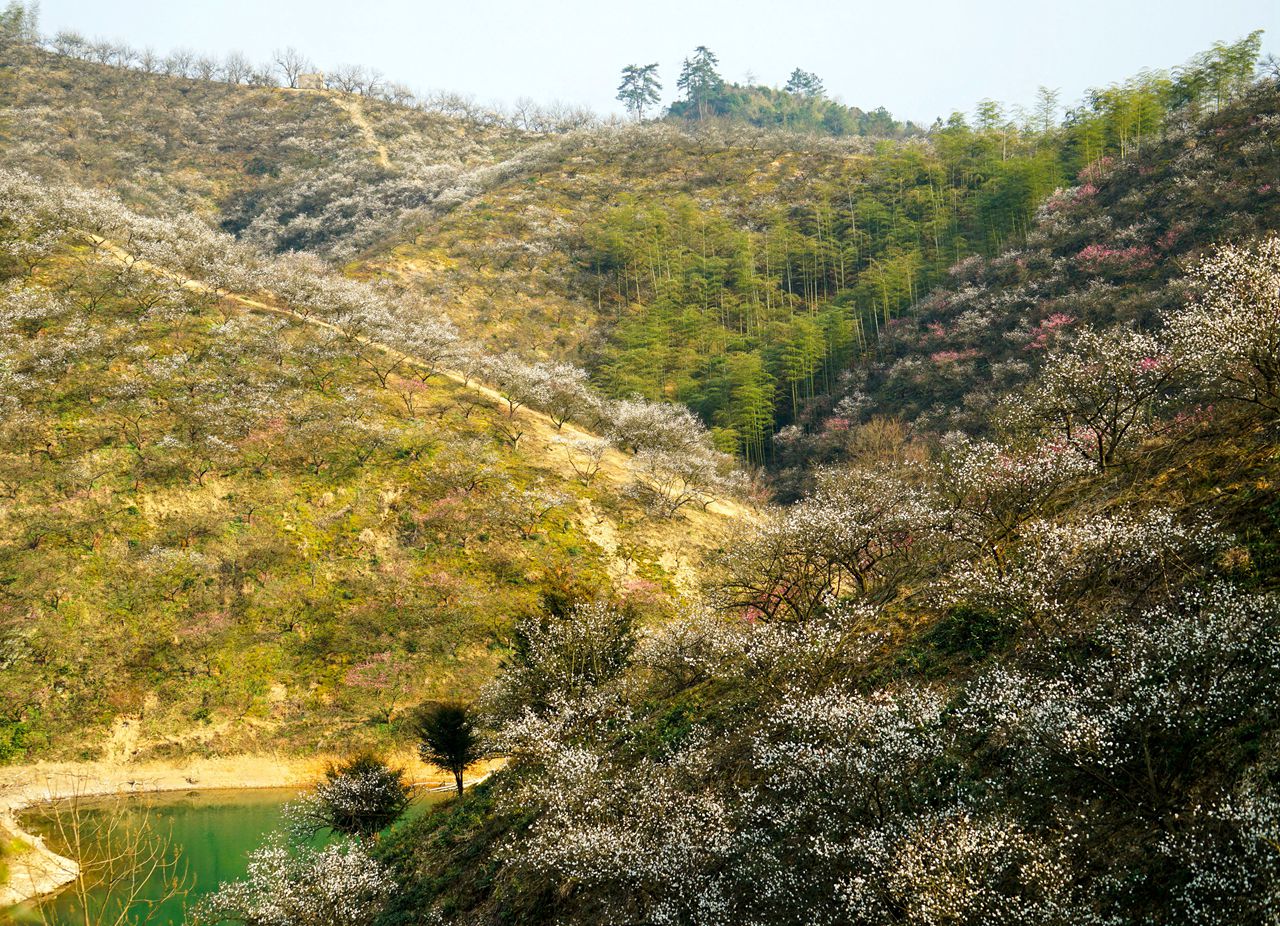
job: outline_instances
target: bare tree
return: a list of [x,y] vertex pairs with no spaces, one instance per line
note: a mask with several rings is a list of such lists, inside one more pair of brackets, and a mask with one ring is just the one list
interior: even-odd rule
[[589,486],[598,474],[605,456],[612,446],[609,440],[602,438],[583,438],[571,442],[566,449],[570,466],[583,485]]
[[90,796],[86,779],[76,778],[70,784],[68,797],[58,787],[40,817],[51,841],[62,851],[76,857],[81,876],[63,891],[56,911],[50,904],[37,908],[44,926],[77,921],[92,926],[143,926],[159,918],[164,905],[189,893],[191,881],[171,836],[158,830],[146,803],[122,795],[100,798]]
[[139,69],[146,74],[154,74],[160,70],[161,62],[161,58],[152,47],[147,47],[140,52],[138,60]]
[[308,58],[292,46],[276,50],[273,54],[273,61],[284,77],[285,83],[288,88],[297,89],[300,75],[313,69],[314,65]]
[[341,65],[326,77],[326,86],[332,89],[347,93],[363,93],[370,79],[364,68],[356,65]]
[[169,76],[190,76],[195,55],[190,49],[179,48],[172,51],[162,62],[162,72]]
[[235,85],[247,83],[253,71],[253,65],[244,54],[238,51],[233,51],[226,56],[222,71],[224,79],[227,83]]
[[65,57],[83,58],[88,43],[82,34],[74,30],[59,30],[55,35],[52,41],[54,52]]
[[200,80],[207,81],[213,81],[218,77],[220,68],[217,60],[211,56],[205,55],[201,55],[196,60],[194,64],[195,74]]

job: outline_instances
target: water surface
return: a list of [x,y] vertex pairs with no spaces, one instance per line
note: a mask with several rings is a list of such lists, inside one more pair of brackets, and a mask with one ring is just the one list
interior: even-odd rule
[[[158,926],[175,926],[184,922],[186,908],[217,888],[220,883],[242,878],[247,872],[248,856],[268,835],[282,826],[282,807],[301,792],[294,789],[242,789],[160,793],[132,796],[122,802],[84,800],[79,811],[84,831],[91,833],[112,813],[121,814],[119,834],[146,823],[156,832],[168,837],[178,853],[189,889],[185,897],[171,898],[156,908],[149,922]],[[30,903],[0,913],[0,926],[48,922],[61,926],[86,922],[75,891],[66,891],[38,907]],[[32,809],[22,816],[23,827],[44,837],[50,849],[73,858],[77,854],[60,839],[53,809],[45,807]],[[114,921],[116,905],[104,887],[98,886],[91,891],[91,905],[109,910],[109,921]],[[164,896],[164,886],[156,879],[147,886],[141,902],[132,911],[136,923],[147,902]],[[448,795],[420,794],[410,814]],[[102,840],[87,839],[86,852],[103,852]]]

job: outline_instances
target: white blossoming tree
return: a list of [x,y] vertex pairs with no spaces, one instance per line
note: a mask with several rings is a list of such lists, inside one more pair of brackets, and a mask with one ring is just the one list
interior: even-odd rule
[[341,841],[321,848],[291,847],[279,839],[269,842],[251,854],[246,879],[222,885],[193,909],[192,921],[208,926],[229,921],[247,926],[370,926],[396,886],[389,872],[357,842]]
[[1067,348],[1052,351],[1025,400],[1015,406],[1015,418],[1023,427],[1058,438],[1101,471],[1129,462],[1144,440],[1162,430],[1160,415],[1178,388],[1181,373],[1177,356],[1155,335],[1117,327],[1108,331],[1083,331]]
[[1169,317],[1168,324],[1172,345],[1200,389],[1210,401],[1232,401],[1252,406],[1271,416],[1280,414],[1280,237],[1273,236],[1247,244],[1224,246],[1200,264],[1192,273],[1193,297],[1189,306]]

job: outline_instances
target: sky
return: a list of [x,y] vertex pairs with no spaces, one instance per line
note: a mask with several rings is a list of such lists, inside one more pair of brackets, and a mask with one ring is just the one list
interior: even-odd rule
[[134,0],[42,0],[41,25],[46,34],[65,28],[163,51],[181,46],[220,56],[233,49],[266,61],[274,48],[294,45],[323,69],[351,63],[371,67],[417,91],[448,89],[472,95],[480,102],[511,102],[521,97],[586,105],[601,113],[622,112],[614,97],[623,65],[659,63],[665,104],[674,99],[681,61],[699,44],[717,53],[724,78],[781,86],[795,66],[819,74],[831,95],[867,110],[883,105],[897,117],[927,123],[988,98],[1030,106],[1040,85],[1060,89],[1064,103],[1076,101],[1087,88],[1119,81],[1147,67],[1173,67],[1218,40],[1234,41],[1255,29],[1265,29],[1264,50],[1280,52],[1280,0],[958,0],[635,0],[626,4],[599,0],[452,0]]

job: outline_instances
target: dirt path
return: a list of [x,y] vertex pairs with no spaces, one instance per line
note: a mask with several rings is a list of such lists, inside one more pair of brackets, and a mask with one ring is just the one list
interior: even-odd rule
[[362,103],[358,97],[340,93],[329,93],[328,99],[346,112],[354,125],[362,132],[368,145],[374,149],[379,165],[385,169],[391,170],[392,166],[387,148],[380,140],[365,115]]
[[[111,761],[85,762],[42,762],[31,765],[0,768],[0,828],[28,848],[9,859],[10,882],[0,885],[0,908],[55,891],[78,877],[77,863],[52,852],[40,837],[23,831],[16,820],[22,809],[45,802],[72,797],[126,795],[177,791],[304,787],[314,784],[337,756],[290,757],[276,754],[254,754],[228,757],[198,758],[176,763]],[[389,757],[391,762],[406,769],[410,781],[426,791],[453,787],[451,774],[422,763],[411,751]],[[505,763],[501,759],[479,763],[470,770],[467,786],[480,782]]]
[[367,144],[374,151],[377,162],[385,169],[392,169],[392,164],[387,147],[382,143],[365,114],[361,100],[358,96],[337,91],[318,89],[288,88],[278,88],[284,93],[313,94],[322,96],[344,111],[364,137]]
[[[558,429],[548,415],[527,407],[519,407],[513,417],[528,424],[546,448],[561,448],[552,464],[564,478],[571,480],[577,477],[569,461],[572,442],[579,439],[593,439],[599,436],[568,422]],[[439,368],[382,342],[363,336],[355,336],[354,341],[378,350],[419,369],[430,370],[502,406],[506,401],[498,391],[458,372]],[[140,268],[178,282],[182,287],[205,294],[214,292],[206,284],[138,259],[113,243],[98,236],[87,235],[92,242],[123,264]],[[324,331],[342,333],[340,328],[328,322],[246,296],[232,293],[221,297],[254,312],[288,318]],[[612,447],[604,456],[599,474],[612,482],[625,484],[631,480],[629,456]],[[751,521],[758,517],[757,512],[734,499],[717,497],[706,506],[706,512],[737,521]]]

